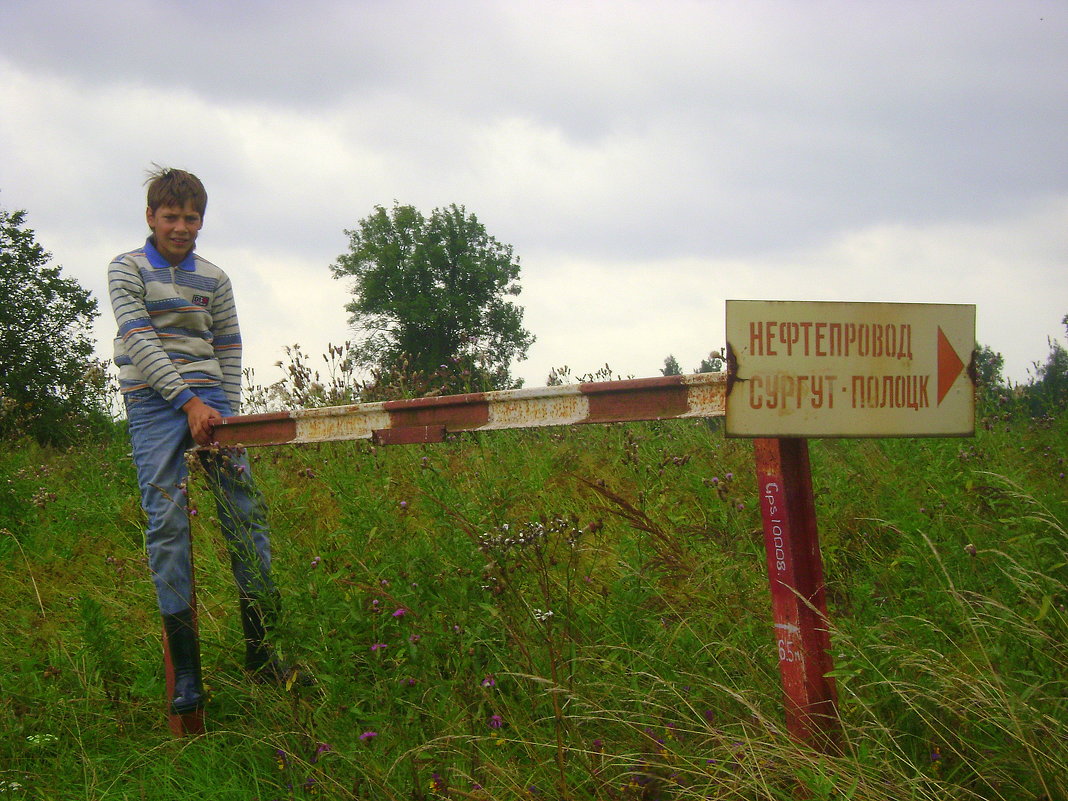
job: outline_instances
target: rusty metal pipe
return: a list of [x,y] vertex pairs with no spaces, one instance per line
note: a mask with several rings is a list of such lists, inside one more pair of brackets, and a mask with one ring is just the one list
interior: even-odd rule
[[220,446],[255,446],[365,439],[399,443],[435,441],[436,431],[447,433],[469,431],[683,418],[717,417],[725,415],[726,381],[723,373],[707,373],[682,376],[671,376],[423,398],[228,417],[215,427],[215,438]]

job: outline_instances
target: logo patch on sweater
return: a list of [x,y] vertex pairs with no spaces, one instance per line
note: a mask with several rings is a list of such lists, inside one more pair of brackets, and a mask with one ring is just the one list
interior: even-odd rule
[[210,301],[208,297],[201,295],[193,295],[192,300],[192,304],[202,307],[207,307]]

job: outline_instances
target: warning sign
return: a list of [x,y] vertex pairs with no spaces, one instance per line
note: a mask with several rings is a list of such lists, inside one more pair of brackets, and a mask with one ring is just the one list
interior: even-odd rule
[[727,435],[742,437],[789,437],[971,436],[974,432],[974,382],[971,369],[975,338],[975,305],[754,301],[728,300],[726,306],[728,358]]

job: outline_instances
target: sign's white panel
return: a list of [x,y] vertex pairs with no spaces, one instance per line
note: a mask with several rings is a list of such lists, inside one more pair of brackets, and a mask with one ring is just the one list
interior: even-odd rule
[[974,384],[970,369],[975,345],[975,305],[728,300],[726,309],[729,370],[726,421],[726,435],[743,437],[966,436],[974,434]]

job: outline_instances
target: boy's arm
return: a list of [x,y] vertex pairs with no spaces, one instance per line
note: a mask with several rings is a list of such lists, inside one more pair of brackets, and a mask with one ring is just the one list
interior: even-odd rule
[[222,386],[230,403],[232,414],[240,414],[242,377],[242,343],[237,311],[231,281],[225,276],[214,292],[211,312],[214,351],[222,372]]

